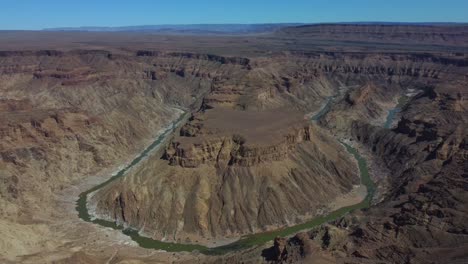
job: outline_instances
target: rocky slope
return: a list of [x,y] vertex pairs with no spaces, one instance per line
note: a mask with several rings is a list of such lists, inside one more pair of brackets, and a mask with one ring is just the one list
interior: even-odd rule
[[372,239],[375,246],[365,249],[348,250],[355,257],[386,260],[392,262],[406,261],[425,262],[437,260],[442,261],[440,257],[441,252],[447,252],[448,256],[443,260],[456,262],[466,258],[467,229],[466,224],[467,215],[466,199],[467,146],[468,132],[466,127],[467,105],[461,88],[467,84],[462,82],[460,87],[450,87],[450,84],[426,90],[424,94],[414,99],[403,113],[401,120],[393,131],[380,132],[371,128],[367,129],[358,124],[353,125],[353,135],[360,141],[372,148],[377,155],[384,157],[385,162],[392,170],[394,175],[390,180],[391,188],[383,203],[368,213],[369,219],[355,228],[351,236],[353,242],[362,249]]
[[[42,206],[54,203],[55,195],[67,187],[116,163],[125,161],[155,137],[160,129],[181,113],[174,106],[186,107],[199,104],[199,97],[209,90],[212,78],[208,75],[215,75],[219,65],[226,64],[221,57],[213,59],[199,58],[192,59],[182,54],[169,54],[155,58],[139,55],[139,51],[123,54],[113,55],[105,51],[33,51],[27,52],[3,52],[0,61],[1,98],[0,103],[0,132],[1,136],[0,151],[1,180],[4,184],[0,188],[0,210],[4,218],[0,232],[6,237],[15,236],[16,229],[26,229],[41,226],[37,232],[52,232],[44,225],[55,211],[53,206]],[[14,256],[38,251],[48,238],[44,236],[28,242],[31,246],[16,245],[15,239],[2,242],[2,255]],[[185,70],[191,69],[187,77],[180,77],[180,61],[187,60],[183,64]],[[12,223],[18,223],[15,228],[11,228]],[[238,67],[233,61],[232,67]]]
[[[420,94],[410,100],[399,116],[400,122],[391,130],[370,124],[362,120],[350,121],[343,129],[355,140],[370,152],[382,164],[392,172],[383,182],[388,181],[387,192],[382,195],[383,200],[367,211],[354,213],[330,225],[283,242],[283,246],[275,246],[277,253],[272,249],[266,252],[272,261],[289,262],[311,258],[322,253],[310,253],[307,244],[312,243],[333,256],[334,261],[343,261],[347,263],[465,263],[467,244],[466,221],[468,217],[466,204],[467,140],[468,133],[466,125],[466,119],[468,107],[465,89],[467,84],[463,75],[466,71],[466,66],[449,72],[443,71],[435,81],[427,81]],[[331,117],[342,113],[343,109],[352,116],[363,113],[362,109],[356,111],[349,99],[356,97],[351,93],[339,102],[325,119],[330,123]],[[422,80],[416,80],[412,83],[417,83]],[[363,106],[374,104],[370,102]]]

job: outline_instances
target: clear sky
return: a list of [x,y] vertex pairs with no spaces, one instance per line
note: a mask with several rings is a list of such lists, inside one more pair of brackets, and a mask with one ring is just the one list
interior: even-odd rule
[[270,23],[293,22],[313,23],[322,22],[384,21],[393,22],[468,22],[468,0],[209,0],[101,0],[0,0],[0,29],[40,29],[50,27],[107,26],[149,25],[164,24],[199,24],[222,23]]

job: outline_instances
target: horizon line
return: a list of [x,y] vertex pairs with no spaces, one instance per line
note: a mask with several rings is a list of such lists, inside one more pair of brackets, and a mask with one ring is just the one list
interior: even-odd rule
[[0,31],[50,31],[59,30],[65,31],[70,30],[75,31],[79,31],[79,29],[84,29],[81,31],[87,31],[86,29],[120,29],[139,27],[151,27],[172,26],[176,27],[187,26],[244,26],[267,25],[289,25],[293,26],[312,25],[320,25],[351,24],[397,24],[420,25],[461,25],[468,24],[468,21],[464,22],[431,21],[418,22],[410,21],[344,21],[340,22],[272,22],[246,23],[183,23],[177,24],[179,23],[147,24],[124,25],[114,26],[101,26],[97,25],[89,26],[66,26],[46,27],[38,29],[0,29]]

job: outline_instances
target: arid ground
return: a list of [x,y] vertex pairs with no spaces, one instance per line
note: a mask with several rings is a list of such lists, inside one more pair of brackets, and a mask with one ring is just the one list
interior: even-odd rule
[[228,36],[204,35],[166,35],[137,32],[80,32],[0,31],[0,263],[464,263],[468,262],[468,25],[391,25],[325,24],[282,28],[270,33]]

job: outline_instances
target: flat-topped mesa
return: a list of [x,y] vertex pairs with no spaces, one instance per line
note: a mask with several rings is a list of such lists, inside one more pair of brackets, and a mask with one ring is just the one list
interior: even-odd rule
[[229,108],[218,107],[195,114],[169,144],[162,159],[158,156],[149,157],[143,164],[128,175],[96,192],[90,199],[89,203],[98,217],[118,222],[139,230],[152,238],[210,244],[213,238],[233,239],[244,235],[266,231],[302,222],[322,213],[330,201],[351,190],[360,181],[356,164],[340,144],[317,126],[309,123],[300,112],[286,109],[262,111],[242,111]]
[[203,164],[214,165],[218,167],[224,167],[228,165],[251,166],[264,162],[279,161],[285,159],[296,147],[297,143],[305,141],[310,141],[311,136],[311,126],[308,124],[300,123],[290,128],[282,134],[280,140],[271,144],[266,145],[249,143],[242,134],[236,134],[221,136],[216,136],[211,139],[207,139],[201,135],[199,138],[194,137],[190,138],[184,137],[179,137],[171,142],[166,149],[164,158],[168,160],[170,165],[195,168]]

